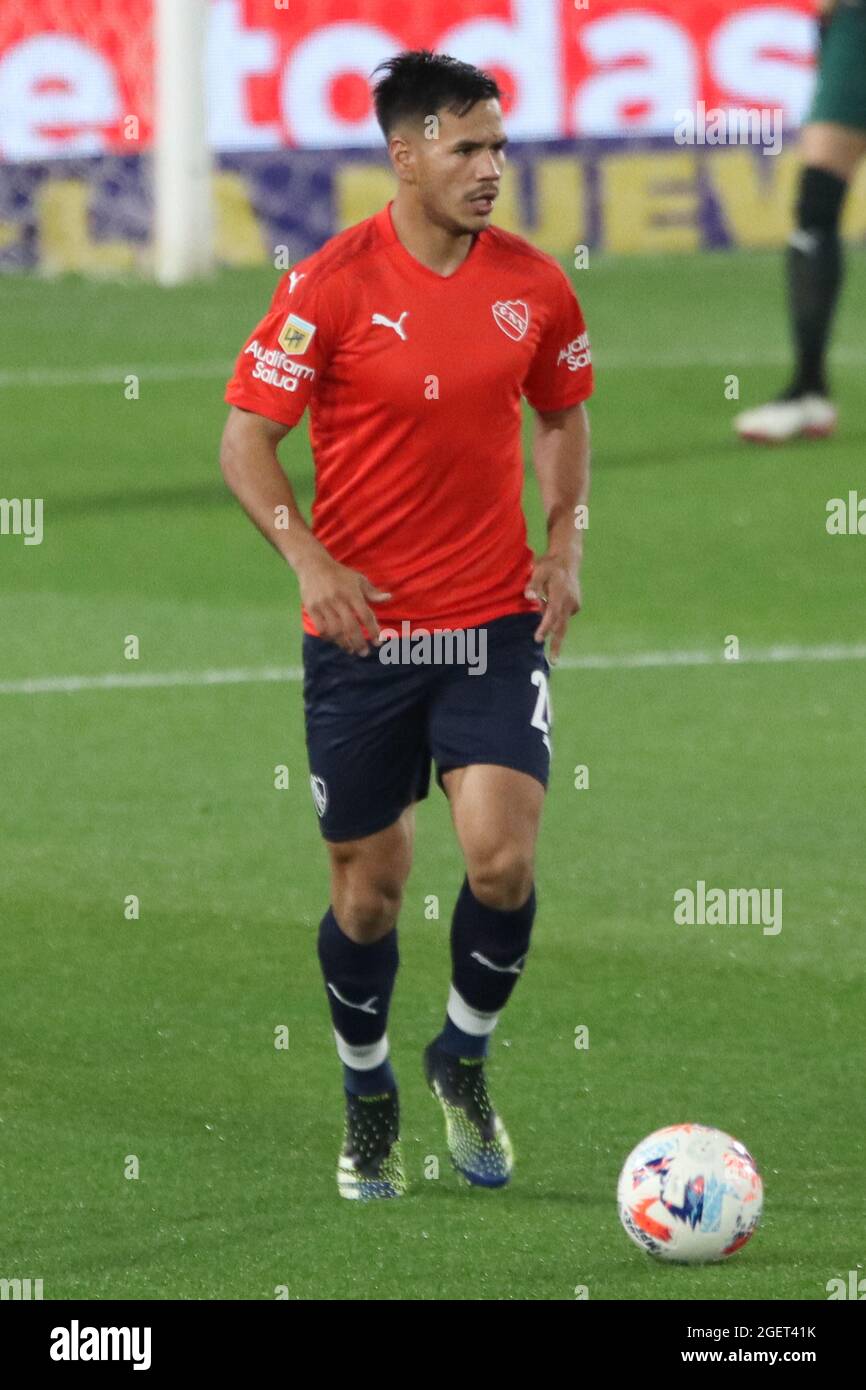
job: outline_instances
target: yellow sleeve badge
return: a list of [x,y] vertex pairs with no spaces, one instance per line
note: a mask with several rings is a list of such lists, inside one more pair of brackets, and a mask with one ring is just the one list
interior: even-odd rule
[[301,355],[305,353],[316,331],[316,326],[312,324],[295,314],[289,314],[278,337],[279,345],[287,355]]

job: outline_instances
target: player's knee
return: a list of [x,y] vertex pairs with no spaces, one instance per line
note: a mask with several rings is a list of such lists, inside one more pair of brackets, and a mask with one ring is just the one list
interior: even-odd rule
[[332,901],[337,919],[344,932],[354,939],[366,941],[378,939],[396,926],[402,901],[403,875],[387,868],[370,871],[369,866],[359,863],[350,856],[343,858],[338,854],[332,854]]
[[372,884],[349,884],[342,891],[335,889],[332,894],[336,916],[343,931],[351,938],[358,941],[372,941],[380,939],[396,926],[401,904],[401,894]]
[[796,206],[797,225],[800,230],[832,236],[838,231],[842,208],[848,186],[846,181],[830,171],[822,168],[808,166],[801,171],[798,199]]
[[531,891],[534,877],[534,856],[528,849],[519,843],[502,843],[495,846],[487,846],[470,856],[467,865],[467,873],[471,890],[478,900],[488,906],[504,911],[514,911],[525,903]]

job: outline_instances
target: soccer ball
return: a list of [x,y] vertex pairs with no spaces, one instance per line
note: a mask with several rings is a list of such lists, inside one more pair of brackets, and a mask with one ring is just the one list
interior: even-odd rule
[[660,1129],[646,1138],[628,1155],[619,1178],[617,1194],[620,1219],[628,1235],[646,1251],[666,1261],[700,1263],[720,1260],[740,1249],[750,1239],[760,1220],[764,1189],[755,1161],[741,1143],[721,1130],[697,1124],[679,1124]]

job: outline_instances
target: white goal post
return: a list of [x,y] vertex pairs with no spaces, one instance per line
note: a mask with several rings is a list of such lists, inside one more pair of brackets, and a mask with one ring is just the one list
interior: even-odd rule
[[154,14],[154,49],[155,53],[153,175],[154,217],[154,273],[159,284],[172,285],[207,274],[213,267],[213,216],[211,182],[211,152],[208,148],[204,59],[209,0],[156,0]]

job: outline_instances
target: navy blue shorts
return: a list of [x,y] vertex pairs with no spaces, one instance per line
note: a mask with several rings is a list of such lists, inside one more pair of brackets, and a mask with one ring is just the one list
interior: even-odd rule
[[[416,636],[370,652],[366,658],[344,652],[331,642],[305,633],[303,641],[305,724],[313,797],[323,836],[331,842],[367,837],[394,823],[408,806],[428,795],[432,760],[436,763],[438,782],[448,770],[474,764],[495,764],[525,772],[547,786],[551,752],[549,678],[550,670],[543,645],[533,640],[541,615],[519,612],[460,633],[432,634],[425,654]],[[412,663],[425,655],[428,664]]]

